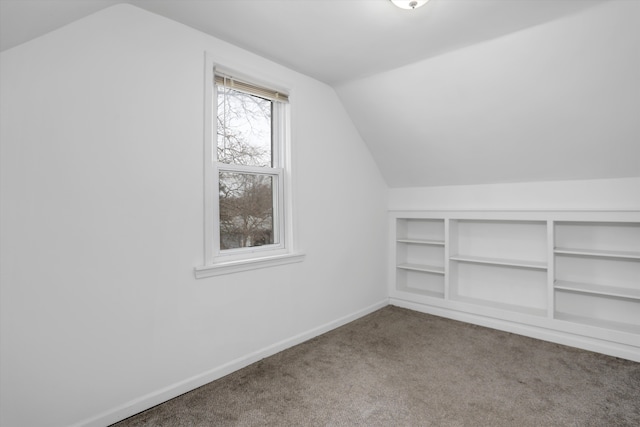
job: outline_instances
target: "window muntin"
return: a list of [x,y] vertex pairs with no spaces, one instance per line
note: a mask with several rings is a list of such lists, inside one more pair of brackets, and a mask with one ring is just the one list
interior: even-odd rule
[[283,157],[285,132],[283,128],[285,115],[286,96],[250,84],[239,83],[236,79],[215,75],[216,123],[215,177],[218,189],[215,214],[216,227],[214,258],[225,257],[239,258],[254,256],[256,251],[280,250],[285,249],[284,222],[284,180]]

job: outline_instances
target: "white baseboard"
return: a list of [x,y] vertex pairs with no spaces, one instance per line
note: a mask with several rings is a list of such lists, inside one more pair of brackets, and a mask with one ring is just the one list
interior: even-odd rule
[[166,401],[218,379],[258,361],[344,325],[388,305],[390,301],[386,298],[365,308],[279,342],[200,374],[145,395],[102,413],[74,424],[70,427],[104,427],[129,417]]
[[397,298],[390,298],[389,304],[395,306],[473,324],[559,344],[630,360],[640,363],[640,355],[637,348],[631,346],[570,333],[496,318],[492,317],[443,308]]

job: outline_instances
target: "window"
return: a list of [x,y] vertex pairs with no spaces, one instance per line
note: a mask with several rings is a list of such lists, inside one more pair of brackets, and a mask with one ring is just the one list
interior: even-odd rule
[[282,128],[286,97],[275,92],[269,93],[264,89],[244,84],[237,84],[233,78],[216,74],[215,83],[217,99],[216,136],[217,142],[218,200],[218,217],[217,248],[220,254],[242,254],[248,248],[266,247],[265,249],[280,249],[284,240],[284,228],[280,223],[283,213],[282,199],[284,175],[280,155],[284,133]]
[[301,261],[303,256],[294,252],[291,200],[291,180],[289,144],[289,106],[287,94],[250,81],[234,73],[215,69],[211,60],[207,67],[207,86],[205,144],[205,265],[196,269],[196,277],[204,277],[292,262]]

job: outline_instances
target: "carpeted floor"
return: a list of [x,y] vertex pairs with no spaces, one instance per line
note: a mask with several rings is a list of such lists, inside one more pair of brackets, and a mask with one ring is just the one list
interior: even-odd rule
[[394,307],[388,306],[354,322],[256,363],[248,367],[119,423],[118,427],[149,426],[412,426],[529,426],[536,427],[565,426],[640,426],[640,364],[624,360]]

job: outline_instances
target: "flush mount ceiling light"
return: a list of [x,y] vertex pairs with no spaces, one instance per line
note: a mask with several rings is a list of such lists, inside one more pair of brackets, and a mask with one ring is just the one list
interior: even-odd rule
[[393,4],[400,8],[405,9],[415,9],[426,4],[428,0],[390,0]]

